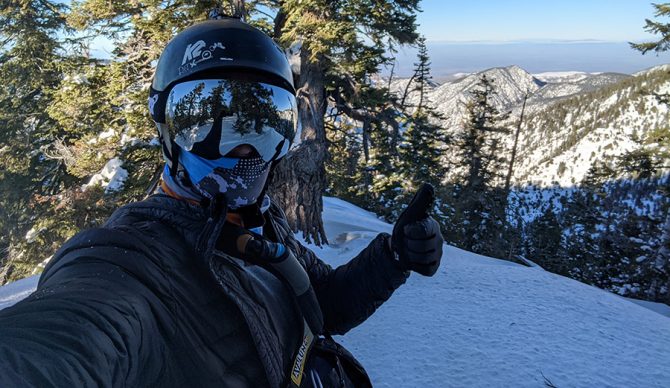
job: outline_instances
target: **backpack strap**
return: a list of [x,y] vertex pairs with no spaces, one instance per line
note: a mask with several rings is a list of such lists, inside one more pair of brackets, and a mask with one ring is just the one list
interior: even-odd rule
[[303,339],[294,360],[290,373],[290,380],[289,387],[294,388],[299,388],[302,382],[302,379],[304,375],[305,366],[309,357],[309,353],[311,350],[316,339],[305,319],[303,317]]
[[226,222],[225,229],[225,234],[229,237],[221,242],[221,247],[224,252],[237,252],[243,260],[262,267],[266,269],[286,285],[293,293],[296,298],[298,308],[303,319],[303,337],[291,366],[289,387],[297,388],[301,384],[309,354],[318,336],[323,333],[324,321],[322,312],[307,272],[294,255],[284,244],[272,242],[257,234],[235,225]]

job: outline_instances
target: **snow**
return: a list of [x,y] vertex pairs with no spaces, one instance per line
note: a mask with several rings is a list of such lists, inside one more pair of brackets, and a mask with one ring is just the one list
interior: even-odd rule
[[[630,300],[543,270],[539,267],[528,267],[467,252],[446,245],[442,265],[435,277],[428,278],[415,274],[367,321],[344,336],[337,338],[366,366],[375,387],[544,387],[545,379],[558,387],[670,387],[670,307],[661,304]],[[392,226],[380,220],[373,214],[339,199],[324,197],[324,224],[331,245],[322,248],[310,246],[322,259],[335,266],[345,263],[367,245],[378,232],[391,232]],[[38,279],[34,276],[0,288],[0,308],[8,307],[34,290]]]
[[16,281],[0,287],[0,310],[9,307],[29,295],[36,289],[39,277],[40,276],[36,275]]
[[116,131],[112,128],[110,128],[105,131],[99,134],[98,138],[104,140],[116,135]]
[[93,175],[87,184],[83,186],[83,189],[97,185],[100,185],[105,188],[105,192],[111,192],[121,190],[128,176],[128,172],[120,166],[124,163],[118,158],[110,159],[103,168],[100,173]]
[[[670,310],[666,305],[644,302],[645,308],[611,293],[544,271],[538,267],[526,267],[509,262],[489,258],[446,246],[440,271],[432,279],[414,275],[366,322],[339,339],[366,366],[375,387],[545,387],[545,378],[558,387],[592,386],[605,387],[666,387],[670,385],[670,318],[661,314]],[[336,198],[324,198],[324,223],[331,245],[324,248],[310,247],[323,259],[335,267],[349,260],[379,232],[391,230],[391,226],[380,221],[374,215]]]
[[534,77],[544,82],[551,83],[576,82],[583,80],[587,78],[593,74],[589,73],[576,71],[566,71],[562,72],[546,72],[533,74]]
[[34,242],[37,237],[41,231],[42,232],[44,228],[37,229],[33,227],[26,233],[25,238],[26,242],[30,243]]

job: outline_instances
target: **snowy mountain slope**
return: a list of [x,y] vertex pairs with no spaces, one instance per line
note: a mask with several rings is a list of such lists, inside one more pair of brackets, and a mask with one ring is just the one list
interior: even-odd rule
[[578,82],[587,78],[592,75],[596,74],[598,73],[590,73],[578,71],[565,71],[561,72],[552,72],[534,73],[533,76],[543,82],[548,83],[571,83]]
[[[439,113],[443,114],[445,118],[444,126],[449,129],[460,127],[465,115],[465,103],[469,97],[470,92],[483,74],[494,80],[497,94],[492,103],[502,111],[509,110],[520,102],[527,91],[533,93],[540,89],[544,84],[524,70],[517,66],[510,66],[490,69],[478,73],[468,74],[458,79],[429,88],[428,99]],[[392,82],[391,90],[402,97],[409,80],[401,79]],[[418,93],[409,93],[407,99],[410,104],[417,104],[419,97]]]
[[[670,370],[666,367],[670,356],[670,318],[649,310],[609,293],[542,270],[481,256],[446,246],[441,269],[432,279],[413,274],[405,285],[365,323],[339,339],[366,365],[375,387],[545,387],[545,377],[558,387],[667,387],[670,382]],[[337,198],[324,198],[324,221],[331,245],[324,248],[311,247],[317,254],[332,265],[342,264],[354,256],[379,232],[390,232],[392,227],[371,214]],[[36,286],[36,276],[0,288],[0,309],[27,295]]]
[[563,79],[559,82],[546,83],[542,88],[530,96],[529,101],[531,103],[544,105],[542,107],[546,108],[546,105],[553,102],[557,99],[566,97],[581,93],[593,91],[598,89],[621,81],[632,77],[624,74],[612,73],[600,73],[596,74],[585,75],[584,77],[569,81]]
[[[447,246],[439,273],[433,279],[413,275],[375,315],[358,328],[340,338],[366,366],[376,387],[485,387],[498,386],[533,387],[544,386],[544,374],[555,386],[664,387],[670,383],[670,370],[666,367],[670,356],[670,318],[648,310],[612,294],[545,271],[477,255]],[[382,223],[373,215],[338,199],[324,198],[324,220],[332,245],[323,249],[311,247],[333,266],[345,262],[366,245],[377,231],[390,231],[391,226]]]
[[[592,73],[574,72],[542,73],[534,75],[517,66],[513,66],[494,68],[476,73],[463,74],[440,85],[431,85],[429,89],[428,98],[439,112],[445,115],[446,119],[444,125],[448,128],[460,126],[465,113],[464,103],[469,98],[469,93],[482,75],[493,78],[498,95],[492,103],[502,112],[513,111],[513,117],[518,117],[524,95],[528,92],[530,96],[528,101],[527,112],[537,112],[546,108],[551,104],[561,99],[577,94],[592,91],[602,87],[616,83],[632,76],[615,73]],[[405,93],[409,79],[396,79],[391,84],[391,90],[401,98]],[[409,92],[407,101],[413,104],[418,103],[418,94]]]
[[[556,182],[572,185],[580,181],[593,162],[602,158],[617,156],[633,148],[630,139],[632,132],[625,127],[638,117],[640,88],[631,85],[651,74],[655,77],[658,73],[658,68],[640,73],[635,77],[616,73],[586,73],[578,72],[544,73],[535,76],[516,66],[508,66],[465,75],[461,78],[438,86],[430,85],[427,98],[444,117],[442,124],[448,133],[459,132],[466,114],[466,102],[469,98],[470,92],[483,74],[492,79],[497,93],[492,102],[499,111],[512,113],[503,124],[510,128],[516,127],[520,116],[524,95],[529,94],[525,112],[524,130],[519,158],[515,170],[515,184],[525,184],[529,180],[546,185]],[[419,94],[407,87],[410,79],[402,79],[391,82],[391,90],[401,98],[408,91],[406,101],[409,105],[418,103]],[[650,120],[657,123],[665,118],[665,112],[650,100],[649,111],[635,127],[638,131],[651,126]],[[625,104],[631,105],[629,114],[617,121],[608,109]],[[560,155],[567,147],[565,142],[582,142],[574,151]],[[579,172],[573,175],[562,166],[559,175],[558,166],[568,165]],[[571,134],[570,125],[582,126],[579,134]],[[544,168],[545,159],[557,159],[548,170]],[[500,139],[511,149],[512,135]],[[562,114],[564,122],[554,123],[554,128],[549,124]],[[604,90],[611,91],[606,97],[597,94]],[[565,112],[565,106],[575,105],[570,112]],[[589,112],[588,105],[597,111]],[[595,130],[585,127],[597,125]]]
[[[482,72],[464,75],[460,78],[437,86],[432,84],[428,89],[428,99],[445,118],[442,124],[448,133],[459,131],[465,116],[465,104],[474,85],[482,75],[492,78],[498,94],[492,102],[500,112],[511,112],[510,118],[503,124],[511,128],[517,125],[524,95],[530,93],[525,112],[524,128],[515,169],[514,184],[524,185],[529,182],[546,187],[556,183],[571,186],[579,184],[594,162],[612,159],[640,146],[635,140],[642,139],[647,131],[666,125],[670,117],[668,107],[656,99],[651,93],[665,93],[670,91],[670,65],[661,65],[635,74],[566,72],[531,74],[517,66],[490,69]],[[391,90],[401,97],[410,89],[406,99],[409,104],[418,103],[418,94],[407,87],[409,79],[399,79],[391,82]],[[512,136],[501,139],[511,148]]]
[[660,67],[614,83],[602,80],[594,82],[594,86],[602,82],[608,86],[593,89],[591,92],[583,92],[553,104],[540,111],[531,112],[526,118],[521,139],[515,177],[517,184],[525,184],[530,182],[544,187],[555,183],[572,186],[581,182],[589,168],[597,161],[606,161],[638,147],[638,141],[642,139],[647,132],[668,124],[670,117],[670,111],[667,106],[654,97],[652,93],[666,93],[670,88],[670,75],[664,68]]

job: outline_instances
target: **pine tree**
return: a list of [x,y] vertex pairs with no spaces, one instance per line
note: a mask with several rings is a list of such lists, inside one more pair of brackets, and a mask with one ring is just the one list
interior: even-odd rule
[[[379,68],[390,60],[384,54],[397,44],[413,43],[416,39],[416,15],[419,0],[355,1],[288,0],[271,6],[277,10],[273,30],[276,38],[288,46],[300,41],[300,72],[298,80],[300,114],[303,125],[303,146],[283,160],[277,169],[271,190],[284,206],[293,230],[303,230],[306,238],[318,244],[326,241],[321,218],[322,203],[321,196],[326,186],[324,163],[328,152],[327,148],[324,117],[329,100],[336,110],[363,124],[363,148],[367,149],[372,133],[366,130],[377,131],[378,145],[384,148],[386,133],[398,133],[397,113],[387,90],[379,86],[374,88],[371,77],[379,72]],[[379,180],[371,184],[383,190],[394,184],[379,174],[371,174]]]
[[559,257],[563,268],[567,268],[568,272],[571,277],[586,283],[595,284],[600,266],[596,261],[598,257],[597,244],[594,238],[596,231],[598,209],[596,205],[596,198],[591,192],[583,190],[575,190],[570,196],[562,201],[563,210],[560,218],[564,236],[562,240],[561,248]]
[[429,86],[432,81],[432,76],[430,72],[430,62],[424,37],[420,37],[417,44],[418,48],[417,61],[414,65],[414,74],[408,85],[412,85],[412,92],[418,95],[418,101],[415,106],[409,105],[403,106],[408,115],[405,124],[404,140],[400,147],[400,158],[402,165],[402,171],[405,176],[407,191],[412,191],[423,183],[430,183],[435,187],[440,187],[446,172],[442,159],[443,152],[449,141],[443,129],[439,124],[443,118],[433,107],[427,96]]
[[[631,47],[645,54],[651,51],[658,53],[670,50],[670,23],[665,23],[648,19],[645,19],[645,30],[650,33],[656,35],[660,35],[660,39],[654,42],[638,43],[630,43]],[[670,3],[660,3],[656,4],[652,4],[656,11],[654,15],[657,17],[666,17],[670,16]]]
[[527,254],[528,258],[547,270],[567,276],[569,268],[566,267],[566,263],[560,256],[560,252],[562,237],[562,230],[555,212],[553,205],[547,207],[541,216],[532,221],[528,227],[528,238],[527,243],[529,248]]
[[471,99],[466,105],[468,115],[462,131],[454,139],[456,147],[456,159],[460,165],[453,166],[459,173],[457,183],[454,187],[454,220],[449,223],[452,224],[449,240],[455,242],[462,248],[476,252],[500,257],[504,257],[507,251],[503,239],[505,211],[507,198],[501,187],[505,162],[500,137],[508,134],[509,130],[498,124],[503,117],[493,105],[492,99],[495,93],[493,80],[483,75],[471,93]]
[[28,263],[37,259],[26,255],[21,248],[26,245],[24,236],[33,227],[35,220],[43,211],[44,205],[39,199],[42,195],[49,195],[59,190],[65,174],[62,162],[45,157],[44,149],[55,139],[67,137],[67,133],[49,116],[47,110],[61,81],[61,67],[67,66],[65,38],[69,32],[63,16],[67,9],[61,2],[45,1],[4,2],[0,14],[0,77],[3,81],[3,86],[0,90],[0,170],[0,267],[0,284],[11,278],[23,275],[33,269]]

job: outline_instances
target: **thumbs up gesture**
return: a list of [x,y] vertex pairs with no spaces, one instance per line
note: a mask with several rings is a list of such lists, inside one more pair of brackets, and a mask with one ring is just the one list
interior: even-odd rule
[[400,216],[394,227],[391,242],[392,248],[395,253],[401,267],[405,270],[411,270],[426,276],[433,276],[439,267],[442,254],[443,239],[438,222],[429,215],[434,199],[434,188],[429,184],[424,183],[415,195],[410,203]]

